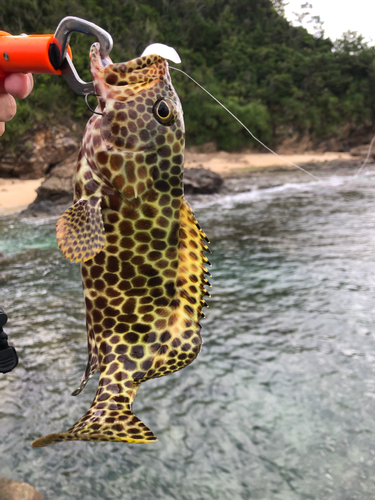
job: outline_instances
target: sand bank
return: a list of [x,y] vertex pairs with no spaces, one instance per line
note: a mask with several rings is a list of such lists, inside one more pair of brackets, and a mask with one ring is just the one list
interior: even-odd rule
[[[228,175],[237,174],[251,170],[259,170],[270,167],[294,168],[281,159],[271,154],[231,153],[222,152],[210,153],[195,153],[186,151],[185,164],[186,168],[202,166],[218,173],[224,177]],[[32,180],[4,179],[0,179],[0,215],[21,211],[36,199],[36,190],[41,184],[43,179]],[[331,162],[337,160],[341,160],[345,161],[354,159],[349,153],[312,153],[288,155],[282,157],[291,162],[302,166],[307,164]]]

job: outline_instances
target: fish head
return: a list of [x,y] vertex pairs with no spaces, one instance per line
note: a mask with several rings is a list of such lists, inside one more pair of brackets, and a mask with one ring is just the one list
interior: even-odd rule
[[[182,173],[184,144],[184,124],[181,104],[170,78],[167,61],[162,55],[148,53],[125,63],[114,63],[108,58],[102,61],[99,51],[99,44],[94,44],[91,49],[91,70],[98,99],[98,111],[102,116],[94,115],[93,120],[93,129],[94,141],[91,147],[91,156],[95,154],[95,162],[98,168],[110,183],[122,173],[127,164],[130,173],[129,161],[134,163],[133,174],[137,177],[137,165],[148,168],[148,174],[144,174],[144,168],[138,172],[148,178],[149,187],[151,187],[152,175],[156,168],[171,169],[177,165]],[[118,182],[128,186],[130,180],[126,176]],[[115,186],[121,191],[121,186]]]

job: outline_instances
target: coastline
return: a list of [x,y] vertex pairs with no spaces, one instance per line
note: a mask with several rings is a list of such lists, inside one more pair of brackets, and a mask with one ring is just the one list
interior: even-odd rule
[[[280,158],[272,154],[232,153],[221,152],[199,153],[187,150],[185,154],[185,168],[203,167],[219,174],[224,178],[241,176],[253,172],[265,172],[269,170],[296,170],[296,168],[285,162],[282,158],[298,165],[312,168],[316,166],[323,168],[328,168],[338,163],[358,165],[362,162],[358,157],[354,157],[348,153],[341,153],[333,152],[319,153],[309,152],[301,154],[294,154],[284,155]],[[36,199],[36,190],[42,183],[44,178],[32,180],[23,180],[11,178],[0,178],[0,216],[20,212],[28,207]]]

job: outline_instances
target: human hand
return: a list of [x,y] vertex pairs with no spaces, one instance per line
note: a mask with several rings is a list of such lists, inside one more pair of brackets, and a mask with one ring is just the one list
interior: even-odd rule
[[30,93],[33,87],[33,78],[31,74],[15,73],[10,75],[3,80],[0,80],[0,136],[5,132],[5,122],[10,121],[16,113],[16,104],[14,97],[23,99]]

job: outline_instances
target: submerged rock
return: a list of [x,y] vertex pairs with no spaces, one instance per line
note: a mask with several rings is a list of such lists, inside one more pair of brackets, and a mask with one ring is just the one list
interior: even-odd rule
[[218,193],[220,189],[223,184],[223,180],[220,175],[208,169],[203,168],[201,165],[197,167],[189,168],[184,171],[184,186],[185,194],[211,194]]
[[0,500],[43,500],[44,498],[42,494],[36,489],[32,486],[26,483],[12,480],[2,477],[0,480]]

